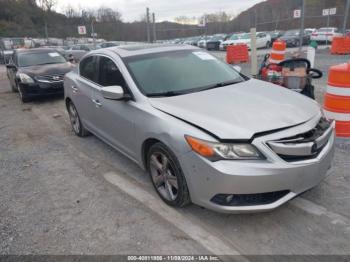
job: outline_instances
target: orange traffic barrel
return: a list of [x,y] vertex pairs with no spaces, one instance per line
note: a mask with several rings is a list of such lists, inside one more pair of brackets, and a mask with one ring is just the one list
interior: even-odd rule
[[350,62],[343,64],[334,66],[330,68],[329,75],[327,90],[325,95],[324,104],[324,111],[327,118],[332,119],[336,121],[336,133],[338,137],[350,138]]
[[331,54],[336,55],[343,55],[350,54],[350,37],[334,37],[332,43],[331,50]]
[[271,62],[269,63],[273,63],[277,64],[281,62],[285,59],[286,49],[286,42],[280,40],[276,40],[273,44],[273,45],[269,61]]
[[228,64],[246,63],[247,62],[249,61],[249,55],[248,46],[245,44],[240,44],[236,45],[233,45],[227,46],[226,53],[226,60]]

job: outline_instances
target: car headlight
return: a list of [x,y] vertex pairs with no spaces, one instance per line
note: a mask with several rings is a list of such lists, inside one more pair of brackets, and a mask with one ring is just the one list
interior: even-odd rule
[[247,143],[218,143],[206,141],[186,135],[185,138],[187,142],[193,150],[200,155],[212,161],[225,160],[261,160],[265,158],[255,146],[251,144]]
[[32,78],[26,74],[22,73],[18,73],[17,76],[20,80],[23,83],[27,84],[34,83],[34,82],[33,78]]

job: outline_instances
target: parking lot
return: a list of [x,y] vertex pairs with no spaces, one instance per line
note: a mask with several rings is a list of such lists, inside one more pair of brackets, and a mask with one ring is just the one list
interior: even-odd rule
[[[0,75],[0,248],[0,254],[99,254],[103,255],[118,254],[159,254],[270,255],[349,255],[350,248],[350,141],[337,140],[333,174],[316,187],[272,212],[240,215],[219,214],[194,205],[181,209],[174,209],[165,205],[156,194],[146,173],[130,160],[95,137],[77,138],[72,131],[63,100],[59,97],[40,100],[25,104],[21,103],[16,93],[12,93],[6,75],[5,66],[0,66]],[[319,50],[315,66],[326,73],[329,66],[349,61],[350,56],[330,56],[327,50]],[[326,86],[327,74],[323,79],[315,81],[317,101],[322,102]],[[249,74],[249,64],[243,64],[243,72]],[[223,60],[225,52],[212,52]]]

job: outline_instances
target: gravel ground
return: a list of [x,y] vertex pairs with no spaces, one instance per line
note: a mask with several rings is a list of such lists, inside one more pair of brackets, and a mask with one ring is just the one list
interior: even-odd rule
[[[58,98],[47,99],[26,104],[21,104],[16,94],[10,92],[10,88],[4,73],[4,67],[0,67],[0,244],[0,254],[209,254],[208,249],[194,240],[189,233],[183,231],[151,209],[146,202],[138,201],[104,179],[103,174],[110,172],[116,172],[127,178],[137,182],[137,186],[155,195],[147,175],[132,162],[93,136],[82,139],[74,136],[70,128],[62,99]],[[302,254],[306,255],[325,254],[350,254],[350,143],[338,140],[334,166],[335,172],[315,188],[276,210],[268,213],[244,215],[225,215],[212,212],[193,205],[176,211],[184,220],[194,224],[242,254]],[[330,56],[323,51],[318,54],[317,67],[325,71],[331,65],[349,60],[348,56]],[[315,82],[318,101],[321,101],[326,83],[325,79]],[[249,65],[243,65],[243,71],[248,72]],[[222,58],[224,53],[214,53]]]
[[[7,80],[1,79],[0,84],[0,238],[0,254],[151,254],[208,253],[208,251],[184,234],[139,203],[121,192],[107,182],[99,175],[117,169],[108,163],[97,163],[93,147],[83,153],[75,148],[75,144],[84,142],[73,135],[67,121],[67,116],[63,110],[63,102],[59,99],[31,104],[21,104],[16,95],[10,92]],[[91,143],[100,143],[93,137],[89,137]],[[60,122],[60,128],[52,128],[56,122]],[[119,161],[127,161],[122,156],[118,155]],[[107,152],[112,150],[106,146]]]

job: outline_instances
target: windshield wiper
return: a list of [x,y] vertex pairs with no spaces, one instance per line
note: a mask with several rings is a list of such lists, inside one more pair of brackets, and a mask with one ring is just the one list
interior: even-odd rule
[[195,92],[199,92],[203,91],[217,88],[235,84],[242,82],[244,82],[240,80],[230,80],[232,81],[227,81],[218,83],[211,85],[210,85],[204,87],[191,89],[178,91],[170,91],[166,92],[156,93],[147,94],[148,97],[168,97],[186,94]]
[[209,85],[200,89],[199,91],[204,91],[208,90],[222,87],[231,85],[243,82],[240,80],[230,80],[232,81],[227,81],[218,83],[211,85]]
[[181,95],[189,92],[187,91],[169,91],[167,92],[153,93],[146,95],[149,97],[167,97]]
[[60,62],[51,62],[47,63],[37,64],[38,65],[42,65],[55,64],[60,64]]

